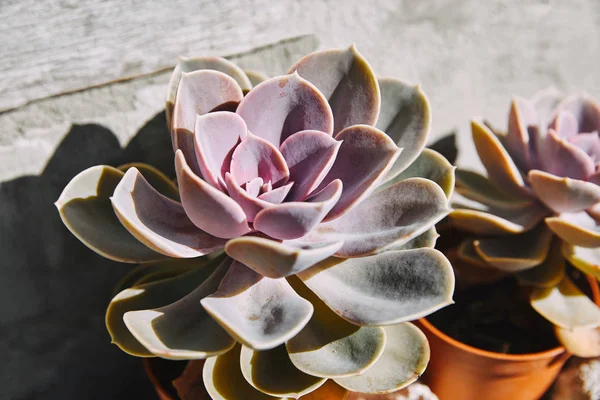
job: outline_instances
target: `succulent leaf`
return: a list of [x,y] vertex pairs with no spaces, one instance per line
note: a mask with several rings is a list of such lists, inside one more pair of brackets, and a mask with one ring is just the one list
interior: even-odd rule
[[584,212],[577,213],[563,213],[556,217],[550,217],[545,219],[546,223],[551,230],[563,240],[575,246],[586,247],[591,248],[596,247],[600,247],[600,231],[594,219]]
[[583,181],[564,177],[563,178],[538,170],[531,170],[528,175],[532,187],[539,199],[556,213],[583,211],[591,207],[600,202],[600,186],[593,183]]
[[373,365],[379,358],[384,350],[386,338],[383,328],[379,327],[361,327],[348,322],[337,315],[296,277],[290,277],[288,280],[296,292],[310,302],[314,308],[314,313],[307,325],[296,336],[285,344],[291,361],[299,370],[314,376],[332,378],[349,376],[361,374]]
[[457,254],[460,259],[467,262],[472,265],[479,267],[486,268],[490,268],[492,267],[488,264],[486,262],[477,251],[474,242],[476,241],[471,238],[462,241],[459,246],[457,250]]
[[[190,271],[168,279],[161,280],[127,288],[118,293],[111,301],[108,307],[105,319],[107,328],[112,338],[112,342],[124,351],[132,355],[147,357],[153,356],[131,333],[126,327],[123,317],[126,312],[137,310],[146,310],[166,306],[180,299],[192,291],[206,280],[215,270],[218,264],[212,257],[203,257],[197,259],[185,261],[194,267]],[[172,268],[172,260],[159,263],[162,268]]]
[[128,171],[130,168],[135,167],[149,183],[153,187],[160,193],[173,200],[180,201],[179,190],[176,184],[163,173],[150,165],[143,163],[136,162],[132,163],[128,163],[119,166],[116,168],[124,173]]
[[227,239],[243,235],[251,231],[245,214],[241,206],[228,196],[199,178],[188,166],[182,152],[178,150],[176,154],[176,169],[182,201],[182,206],[190,221],[197,227],[200,232],[204,231],[217,237]]
[[280,204],[274,204],[264,209],[257,214],[254,220],[254,228],[263,233],[268,235],[273,238],[283,240],[289,240],[301,238],[313,230],[319,224],[338,202],[342,193],[343,187],[341,180],[337,179],[330,183],[324,188],[308,198],[303,202],[288,202]]
[[[581,180],[585,180],[591,176],[595,171],[595,167],[594,163],[587,153],[572,143],[565,139],[560,137],[558,133],[552,129],[550,129],[544,143],[543,151],[540,152],[540,164],[545,171],[557,176],[567,177]],[[562,160],[559,162],[555,161]]]
[[122,262],[136,263],[154,261],[164,258],[162,254],[149,248],[128,232],[119,221],[112,209],[110,198],[125,173],[110,166],[96,166],[87,169],[75,176],[65,188],[55,204],[59,211],[62,221],[71,232],[88,247],[97,253],[107,258]]
[[363,326],[375,326],[395,324],[416,319],[452,303],[451,297],[454,289],[454,277],[450,263],[438,250],[423,248],[404,251],[389,251],[372,256],[348,259],[330,258],[300,273],[298,277],[337,314],[351,323]]
[[224,190],[218,180],[221,178],[221,170],[224,163],[227,159],[233,148],[237,145],[239,140],[247,134],[247,128],[243,119],[234,113],[222,111],[196,116],[194,144],[196,156],[199,165],[200,175],[206,181],[219,190]]
[[172,257],[181,258],[190,258],[197,257],[207,254],[224,246],[224,241],[200,230],[191,223],[181,204],[174,201],[162,195],[149,185],[136,168],[130,168],[125,174],[117,186],[111,199],[114,211],[125,228],[135,237],[153,250]]
[[386,249],[390,246],[400,246],[423,233],[449,213],[446,196],[441,188],[432,181],[421,178],[411,178],[399,182],[385,189],[376,192],[340,217],[320,225],[307,237],[312,240],[344,241],[343,246],[336,252],[336,256],[345,257],[355,257],[372,254]]
[[173,113],[173,132],[180,130],[194,132],[197,115],[203,115],[224,104],[234,102],[240,102],[243,98],[242,90],[235,80],[229,76],[221,72],[214,70],[200,70],[182,74],[177,92]]
[[230,258],[225,258],[211,275],[193,291],[172,304],[160,308],[131,311],[124,314],[123,319],[128,329],[135,338],[154,355],[169,359],[180,359],[185,360],[202,359],[227,352],[235,345],[235,341],[204,309],[199,301],[215,292],[232,262]]
[[200,57],[194,58],[184,57],[180,57],[170,79],[167,95],[166,111],[167,125],[171,128],[172,115],[178,88],[183,73],[187,73],[199,70],[215,70],[226,74],[235,79],[238,84],[243,91],[247,91],[251,89],[254,84],[251,82],[253,78],[251,78],[235,64],[221,57]]
[[[231,351],[216,357],[212,357],[207,359],[203,369],[203,379],[207,390],[213,400],[272,400],[281,398],[268,395],[254,388],[243,376],[240,363],[241,345],[237,344]],[[198,400],[194,397],[183,397],[183,400]]]
[[600,357],[600,328],[582,328],[566,329],[558,327],[555,327],[555,331],[557,338],[564,347],[566,348],[567,352],[577,357],[588,358]]
[[348,127],[360,124],[375,125],[379,114],[381,98],[378,82],[371,67],[354,45],[347,49],[337,49],[314,52],[300,59],[288,72],[295,72],[315,85],[328,100],[333,112],[335,122],[334,135]]
[[297,295],[285,279],[272,279],[263,276],[235,260],[215,293],[201,300],[201,304],[212,317],[240,342],[254,349],[263,350],[275,348],[295,336],[307,323],[313,312],[313,307],[308,301]]
[[278,147],[286,139],[294,133],[305,130],[316,130],[331,134],[333,130],[333,117],[331,109],[322,93],[311,83],[296,74],[271,78],[255,87],[241,102],[236,111],[244,120],[250,132]]
[[329,220],[335,219],[365,198],[372,192],[398,156],[401,151],[391,140],[387,135],[373,127],[366,125],[355,125],[342,131],[336,136],[336,140],[342,141],[336,159],[329,172],[315,191],[321,190],[334,180],[339,179],[343,182],[343,189],[341,197],[325,219]]
[[290,193],[289,201],[300,201],[305,199],[323,180],[331,168],[337,157],[341,142],[334,139],[329,135],[320,131],[308,130],[298,132],[288,138],[281,144],[280,149],[290,171],[290,180],[294,182],[294,186]]
[[464,202],[455,192],[453,205],[454,209],[450,215],[450,219],[453,226],[465,231],[477,234],[490,235],[501,235],[523,233],[533,228],[545,217],[549,214],[548,210],[543,207],[536,202],[527,204],[520,207],[502,208],[495,206],[488,206],[484,204],[475,202]]
[[300,240],[284,241],[280,242],[255,236],[245,236],[228,241],[226,248],[227,254],[262,275],[273,279],[280,278],[296,274],[331,256],[342,246],[343,242],[339,241],[335,242],[304,242]]
[[425,371],[429,358],[430,351],[428,342],[424,334],[414,325],[410,323],[403,323],[384,327],[387,339],[384,352],[377,362],[364,373],[360,375],[344,378],[338,378],[334,381],[348,390],[365,393],[389,393],[400,389],[412,383]]
[[565,261],[561,253],[561,246],[560,241],[556,238],[554,238],[547,256],[545,260],[540,264],[530,269],[519,271],[516,275],[518,282],[524,285],[528,285],[541,288],[551,288],[556,286],[563,280],[566,275],[565,268]]
[[600,308],[582,292],[577,287],[567,276],[558,285],[552,288],[535,288],[531,294],[530,301],[533,308],[540,314],[556,326],[566,329],[585,328],[594,328],[600,326]]
[[552,240],[552,232],[543,224],[539,224],[536,228],[520,234],[503,236],[491,238],[481,238],[473,242],[475,250],[486,263],[504,271],[514,272],[526,270],[541,264],[546,258],[550,249]]
[[455,172],[456,182],[456,192],[468,199],[481,203],[485,205],[499,209],[507,209],[522,208],[532,204],[533,200],[512,195],[502,190],[488,179],[482,175],[475,172],[458,168]]
[[386,176],[385,181],[393,179],[415,161],[425,146],[431,123],[431,115],[429,101],[419,85],[414,86],[393,78],[384,78],[378,80],[381,92],[381,108],[376,127],[389,135],[392,139],[403,151]]
[[536,131],[538,123],[538,118],[537,113],[532,103],[526,99],[517,96],[512,102],[509,115],[508,131],[505,139],[505,143],[511,155],[514,157],[517,164],[528,169],[532,167],[534,160],[532,160],[533,155],[530,151],[530,142],[539,139],[534,135],[538,135]]
[[571,244],[564,242],[562,248],[562,252],[566,259],[573,265],[583,272],[600,280],[600,248],[597,247],[593,248],[588,248],[571,245]]
[[307,374],[297,369],[291,361],[288,354],[285,346],[282,345],[273,349],[264,351],[256,351],[243,345],[240,357],[240,362],[242,373],[247,381],[255,388],[264,393],[275,396],[297,398],[315,390],[325,383],[326,379]]
[[415,237],[407,242],[400,244],[393,244],[386,246],[385,250],[408,250],[425,247],[430,248],[434,248],[437,240],[440,235],[437,232],[435,225],[420,235]]
[[532,197],[531,189],[527,188],[520,172],[508,153],[501,143],[499,139],[484,126],[474,121],[471,122],[473,140],[478,153],[485,155],[481,160],[488,173],[490,180],[510,194],[521,197]]
[[456,167],[452,166],[441,154],[433,150],[425,148],[414,161],[404,171],[397,175],[392,179],[379,186],[378,190],[386,188],[398,182],[411,178],[419,177],[433,181],[440,186],[448,199],[453,194],[455,183],[455,171]]

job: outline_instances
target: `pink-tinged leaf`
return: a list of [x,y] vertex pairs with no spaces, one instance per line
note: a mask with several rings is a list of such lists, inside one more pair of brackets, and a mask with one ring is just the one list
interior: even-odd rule
[[196,116],[205,114],[218,107],[230,102],[240,102],[243,97],[242,90],[234,79],[224,73],[212,70],[201,70],[183,74],[178,88],[173,115],[173,130],[176,131],[182,129],[193,132],[195,127],[196,120]]
[[227,254],[262,275],[271,278],[281,278],[296,274],[333,255],[342,245],[342,241],[334,242],[307,242],[302,239],[281,242],[254,236],[245,236],[228,241],[226,248]]
[[248,182],[258,177],[262,178],[263,182],[270,182],[277,187],[286,183],[289,178],[289,170],[283,157],[276,146],[265,140],[248,132],[246,136],[233,152],[230,170],[235,181],[241,184]]
[[249,196],[254,197],[258,197],[262,187],[263,183],[263,182],[262,178],[258,177],[246,183],[245,189]]
[[178,62],[172,73],[170,80],[167,94],[166,109],[167,126],[171,127],[172,117],[176,96],[180,81],[183,73],[187,73],[199,70],[214,70],[222,72],[234,78],[243,91],[249,91],[252,87],[251,82],[246,74],[235,64],[221,57],[201,57],[195,58],[179,57]]
[[255,350],[265,350],[274,348],[284,343],[293,337],[306,325],[313,313],[313,306],[306,300],[297,295],[285,279],[273,279],[264,277],[235,260],[218,289],[214,294],[201,300],[201,304],[211,316],[239,341]]
[[305,202],[289,202],[273,205],[266,208],[257,214],[254,220],[254,228],[274,238],[284,240],[296,239],[305,235],[316,227],[337,203],[342,193],[342,180],[336,179],[319,192],[310,197]]
[[420,318],[452,303],[452,296],[454,289],[454,276],[451,264],[442,253],[434,249],[422,248],[413,250],[397,251],[389,251],[371,256],[345,259],[332,257],[300,273],[298,277],[338,315],[350,322],[362,326],[372,326],[391,325]]
[[373,127],[366,125],[356,125],[345,129],[337,135],[336,139],[342,142],[335,161],[330,170],[317,189],[320,190],[334,180],[339,178],[343,184],[343,191],[340,199],[325,219],[330,220],[336,218],[367,197],[378,185],[394,163],[401,151],[385,133]]
[[389,181],[402,172],[415,161],[425,146],[429,132],[431,121],[431,115],[429,101],[419,85],[411,85],[392,78],[379,79],[379,84],[381,91],[381,109],[376,127],[390,136],[397,146],[404,149],[386,176],[385,181]]
[[273,204],[278,204],[282,203],[289,193],[293,187],[295,183],[293,181],[277,188],[273,189],[258,196],[259,199],[266,201]]
[[581,149],[592,158],[592,160],[597,164],[600,160],[600,138],[598,132],[593,132],[591,133],[582,133],[569,139],[569,141]]
[[253,188],[251,193],[244,189],[235,181],[230,173],[225,174],[225,181],[228,192],[232,199],[238,204],[239,204],[246,215],[248,222],[253,222],[258,213],[270,205],[270,203],[252,195],[255,191]]
[[561,114],[566,113],[571,114],[574,118],[577,128],[576,133],[588,133],[596,131],[600,131],[600,103],[590,96],[583,94],[566,97],[556,108],[556,112],[560,118]]
[[250,232],[247,219],[243,210],[235,201],[225,194],[207,183],[194,174],[186,163],[182,153],[179,149],[176,154],[176,170],[183,207],[190,220],[202,230],[218,237],[227,239],[243,235]]
[[302,131],[291,136],[282,143],[280,147],[281,152],[290,170],[290,180],[294,182],[294,187],[290,194],[290,201],[300,201],[305,199],[323,180],[331,168],[337,156],[341,142],[334,139],[329,135],[318,131]]
[[273,78],[261,83],[251,90],[238,107],[236,112],[245,120],[249,130],[256,135],[277,146],[291,135],[297,132],[305,130],[316,130],[331,134],[333,130],[333,115],[325,97],[309,82],[296,74],[292,74]]
[[174,151],[181,150],[183,154],[186,161],[193,172],[198,176],[202,176],[197,155],[195,148],[195,136],[193,131],[189,131],[184,129],[180,129],[175,131],[172,137],[172,143]]
[[[293,186],[293,181],[287,184],[278,188],[269,191],[257,196],[258,191],[254,186],[263,179],[258,178],[248,183],[245,190],[238,184],[234,180],[230,173],[227,173],[225,179],[226,186],[230,195],[242,208],[246,214],[249,222],[253,222],[257,214],[264,209],[272,205],[281,203],[285,198],[287,194]],[[250,184],[250,192],[248,191]]]
[[314,52],[307,55],[290,68],[289,73],[297,71],[299,75],[314,84],[328,100],[332,110],[335,122],[334,134],[348,127],[359,124],[375,125],[379,114],[380,104],[380,90],[374,72],[366,60],[358,51],[354,45],[347,49],[338,49]]
[[123,225],[132,235],[152,249],[168,256],[179,258],[189,258],[202,256],[224,246],[225,241],[215,237],[197,228],[188,218],[181,204],[174,201],[162,195],[150,186],[136,168],[130,168],[116,187],[111,201],[116,214]]
[[567,177],[582,180],[587,180],[595,171],[594,161],[582,149],[562,138],[551,128],[544,140],[543,150],[540,155],[540,161],[542,169],[557,176]]
[[473,140],[480,158],[489,175],[489,179],[510,194],[521,197],[526,196],[532,197],[533,195],[530,189],[526,187],[523,178],[514,162],[497,137],[484,126],[473,120],[471,124]]
[[538,117],[534,107],[528,100],[518,97],[512,100],[509,117],[508,132],[505,139],[507,149],[517,163],[526,170],[532,167],[532,161],[530,151],[530,140],[537,140],[537,137],[531,138],[529,130],[538,129]]
[[247,129],[243,120],[239,115],[229,112],[214,112],[203,115],[198,115],[196,119],[195,132],[195,150],[202,177],[214,187],[221,190],[218,178],[220,177],[222,166],[228,155],[241,138],[246,135]]
[[600,202],[600,187],[593,183],[567,178],[563,178],[537,170],[531,170],[528,175],[530,183],[539,199],[556,213],[571,212],[577,212],[585,210]]
[[426,231],[450,212],[447,199],[442,189],[432,181],[421,178],[410,178],[375,193],[340,217],[320,225],[316,229],[308,238],[315,241],[344,241],[344,245],[334,255],[341,257],[357,257],[375,253],[384,250],[389,247],[402,245]]
[[578,134],[578,124],[577,120],[574,115],[569,112],[561,111],[557,116],[549,128],[553,129],[557,133],[560,138],[567,139],[574,137]]
[[600,247],[600,227],[593,218],[589,216],[586,212],[581,212],[577,213],[563,213],[556,217],[546,218],[545,220],[550,229],[562,239],[566,242],[572,245],[589,248],[596,247]]

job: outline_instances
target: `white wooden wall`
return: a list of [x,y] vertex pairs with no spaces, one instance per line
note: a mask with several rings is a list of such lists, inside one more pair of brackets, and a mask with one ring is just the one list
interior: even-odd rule
[[[461,132],[462,163],[475,162],[472,146],[468,143],[468,119],[483,115],[504,126],[510,97],[515,94],[528,95],[551,84],[568,91],[581,90],[600,96],[600,0],[294,0],[181,0],[159,1],[123,0],[1,0],[0,5],[0,113],[0,179],[38,172],[72,121],[96,121],[114,127],[123,141],[161,106],[167,74],[154,74],[172,67],[178,54],[207,54],[230,55],[299,35],[313,34],[322,47],[346,46],[355,41],[379,74],[421,82],[433,105],[433,137],[457,128]],[[246,62],[277,72],[258,57]],[[60,95],[99,85],[103,87],[67,96]],[[125,83],[113,82],[148,75]]]

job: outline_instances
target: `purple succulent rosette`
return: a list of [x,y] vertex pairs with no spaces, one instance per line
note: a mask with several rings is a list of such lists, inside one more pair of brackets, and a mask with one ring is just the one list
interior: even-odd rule
[[[317,390],[328,390],[327,378],[348,390],[363,392],[391,392],[411,383],[423,372],[429,357],[427,342],[420,330],[408,322],[426,315],[450,303],[455,280],[448,260],[433,248],[437,234],[433,225],[449,213],[448,198],[454,186],[454,169],[440,154],[424,148],[430,125],[429,102],[419,87],[393,79],[377,79],[367,61],[353,48],[315,52],[299,60],[286,75],[265,79],[253,86],[246,72],[223,58],[181,58],[170,81],[167,103],[167,117],[175,155],[177,186],[153,168],[141,164],[121,167],[97,166],[78,174],[68,185],[56,203],[67,227],[85,244],[103,256],[123,262],[143,263],[124,279],[106,314],[107,325],[115,344],[132,355],[187,360],[207,359],[202,374],[207,389],[214,399],[282,398],[301,396]],[[229,370],[227,388],[218,385],[217,371]]]
[[464,240],[458,254],[464,259],[483,266],[491,266],[517,275],[521,282],[535,287],[531,296],[531,305],[542,315],[557,326],[559,335],[574,353],[586,353],[582,345],[590,340],[573,340],[573,336],[590,337],[590,329],[600,326],[600,310],[564,275],[565,259],[587,274],[600,279],[600,103],[588,95],[563,96],[553,88],[537,93],[531,100],[517,97],[513,101],[509,112],[508,131],[504,133],[476,122],[472,123],[473,141],[489,177],[461,169],[456,171],[456,196],[453,200],[452,224],[482,237]]

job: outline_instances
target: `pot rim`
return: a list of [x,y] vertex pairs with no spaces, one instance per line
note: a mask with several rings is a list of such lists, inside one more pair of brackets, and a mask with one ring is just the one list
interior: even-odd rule
[[[555,357],[567,352],[565,346],[560,346],[540,352],[520,354],[511,354],[499,353],[478,348],[461,342],[449,336],[441,331],[425,318],[420,318],[419,323],[425,328],[440,339],[462,350],[485,358],[506,361],[529,361]],[[597,279],[586,274],[586,277],[591,289],[592,294],[592,298],[595,304],[600,305],[600,289]]]

